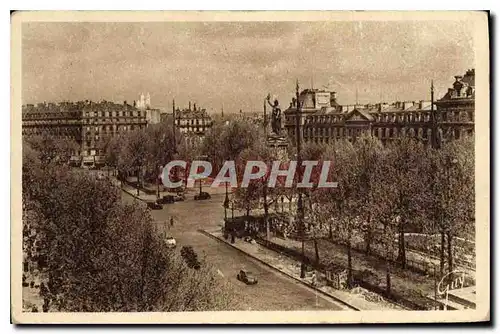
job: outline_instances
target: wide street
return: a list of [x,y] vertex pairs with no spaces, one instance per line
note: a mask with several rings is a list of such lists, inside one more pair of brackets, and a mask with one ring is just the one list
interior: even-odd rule
[[[233,285],[239,310],[340,310],[341,308],[336,302],[323,296],[285,276],[272,270],[223,243],[201,234],[198,229],[213,231],[221,227],[224,215],[222,204],[224,199],[224,194],[214,194],[210,200],[200,201],[194,201],[193,197],[195,192],[189,192],[186,201],[173,204],[165,205],[162,210],[151,210],[152,216],[161,229],[168,229],[167,233],[177,239],[177,250],[184,245],[191,245],[201,258],[205,258],[207,262],[212,265]],[[259,284],[252,286],[248,286],[236,279],[237,272],[243,268],[251,271],[259,278]],[[138,201],[123,191],[123,201],[130,203]],[[173,228],[168,227],[168,223],[173,215],[175,223]],[[239,240],[235,242],[243,242]]]

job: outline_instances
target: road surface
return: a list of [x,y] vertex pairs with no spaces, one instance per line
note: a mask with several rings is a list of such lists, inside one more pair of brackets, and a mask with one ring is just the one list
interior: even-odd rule
[[[268,310],[280,311],[287,310],[341,310],[340,306],[334,301],[271,269],[263,265],[225,244],[199,233],[197,229],[214,230],[220,228],[224,215],[224,209],[222,205],[224,198],[224,194],[214,194],[210,200],[200,201],[194,201],[192,193],[187,196],[186,201],[173,204],[165,205],[162,210],[152,210],[151,214],[160,230],[167,229],[166,233],[177,240],[178,250],[184,245],[191,245],[201,258],[205,257],[207,262],[214,266],[230,283],[235,285],[235,292],[239,310],[257,310],[261,311]],[[258,277],[259,281],[258,285],[248,286],[236,279],[238,271],[244,268],[251,271]],[[123,192],[123,201],[130,203],[138,200]],[[173,229],[168,227],[170,219],[173,215],[175,222]]]

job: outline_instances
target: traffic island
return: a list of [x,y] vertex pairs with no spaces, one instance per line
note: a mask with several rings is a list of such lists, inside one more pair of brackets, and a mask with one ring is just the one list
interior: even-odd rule
[[346,310],[404,310],[403,308],[388,301],[380,296],[361,288],[357,288],[350,290],[338,290],[323,284],[325,277],[319,273],[317,278],[316,274],[311,272],[307,274],[305,278],[300,278],[300,263],[289,257],[276,252],[256,243],[251,243],[238,238],[232,243],[230,237],[226,240],[220,231],[209,231],[200,230],[200,232],[232,247],[263,264],[316,291],[336,301]]

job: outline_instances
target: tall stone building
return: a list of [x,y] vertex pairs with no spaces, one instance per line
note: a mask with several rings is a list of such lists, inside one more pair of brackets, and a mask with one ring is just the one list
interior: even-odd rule
[[[340,112],[341,107],[337,102],[336,92],[329,92],[324,90],[314,89],[305,89],[299,94],[298,101],[301,105],[301,111],[299,116],[297,114],[297,100],[294,96],[289,106],[284,112],[284,127],[289,139],[293,144],[296,140],[296,121],[298,116],[300,117],[299,122],[300,128],[303,129],[307,118],[310,116],[318,114],[335,114]],[[301,132],[301,136],[303,137],[304,132]]]
[[175,107],[175,100],[173,106],[173,111],[175,122],[175,126],[185,137],[190,144],[195,144],[195,142],[200,142],[205,135],[206,131],[210,129],[213,125],[213,121],[212,118],[204,108],[197,107],[195,102],[192,106],[190,101],[188,108],[181,109]]
[[459,138],[465,133],[470,134],[474,133],[475,94],[475,69],[468,69],[463,77],[459,75],[455,76],[455,81],[444,96],[436,102],[437,110],[437,118],[439,129],[442,133],[443,139]]
[[[404,136],[416,137],[425,142],[430,142],[434,125],[441,142],[459,138],[465,134],[472,135],[474,131],[474,102],[475,98],[474,69],[466,71],[465,76],[455,76],[455,81],[452,86],[442,98],[434,102],[422,100],[418,101],[400,101],[389,104],[385,103],[345,106],[337,104],[335,92],[331,92],[328,100],[328,92],[308,89],[301,92],[299,98],[302,108],[300,115],[300,134],[305,142],[329,143],[342,138],[354,140],[363,133],[374,136],[385,142]],[[285,126],[292,145],[295,144],[297,108],[297,102],[294,98],[285,112]]]
[[22,136],[50,135],[58,140],[63,139],[74,141],[79,148],[72,154],[76,156],[91,157],[93,161],[99,161],[103,159],[106,142],[115,135],[125,132],[143,128],[147,126],[146,112],[126,103],[118,104],[107,101],[96,102],[88,101],[52,103],[40,103],[36,105],[29,104],[22,107]]
[[[76,103],[68,102],[61,102],[60,104],[50,103],[27,104],[22,106],[22,136],[35,136],[48,135],[58,140],[68,140],[76,142],[80,147],[83,140],[82,128],[83,110],[88,101],[81,101]],[[74,154],[80,154],[81,150],[77,150]]]

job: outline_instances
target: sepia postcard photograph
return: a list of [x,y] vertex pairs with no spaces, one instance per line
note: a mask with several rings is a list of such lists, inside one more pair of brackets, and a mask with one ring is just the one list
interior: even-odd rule
[[490,101],[489,12],[471,11],[164,11],[150,12],[76,11],[12,12],[11,17],[11,322],[18,324],[201,324],[250,324],[433,323],[486,322],[490,320]]

